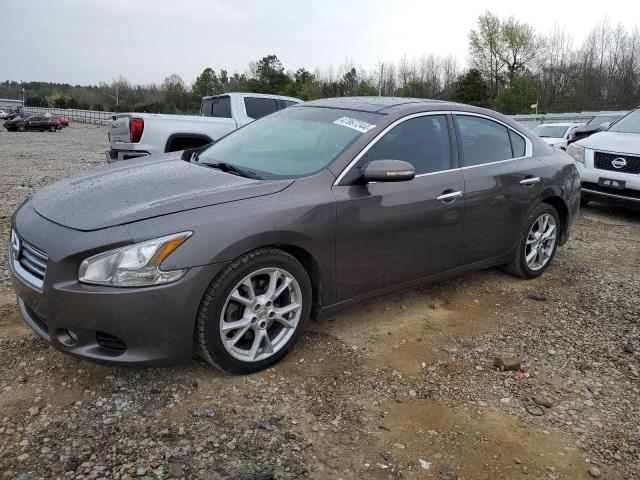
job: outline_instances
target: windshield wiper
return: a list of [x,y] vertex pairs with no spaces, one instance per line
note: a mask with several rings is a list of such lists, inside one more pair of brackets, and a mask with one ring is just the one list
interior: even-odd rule
[[[225,162],[216,162],[212,163],[201,163],[201,164],[229,173],[249,178],[256,179],[263,179],[258,174],[250,170]],[[197,161],[197,156],[195,160]]]

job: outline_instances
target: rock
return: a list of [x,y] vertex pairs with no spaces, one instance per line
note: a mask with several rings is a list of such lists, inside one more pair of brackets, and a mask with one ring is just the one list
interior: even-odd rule
[[212,409],[206,408],[198,408],[191,413],[195,417],[212,417],[214,416],[214,412]]
[[511,371],[520,370],[521,366],[521,362],[519,358],[515,356],[497,356],[494,360],[494,365],[501,371]]
[[599,468],[595,466],[593,466],[589,469],[589,473],[591,477],[597,478],[601,477],[601,472]]
[[427,470],[429,470],[432,464],[431,462],[428,462],[422,459],[418,459],[418,462],[421,468]]
[[20,383],[25,383],[27,380],[27,376],[25,374],[21,374],[17,377],[17,381]]
[[40,412],[40,408],[36,406],[29,408],[29,410],[28,411],[31,416],[36,416]]

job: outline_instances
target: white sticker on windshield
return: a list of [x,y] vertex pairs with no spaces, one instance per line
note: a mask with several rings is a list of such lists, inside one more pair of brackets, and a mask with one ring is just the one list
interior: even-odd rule
[[376,127],[376,125],[370,124],[366,122],[349,117],[344,116],[338,119],[333,122],[335,124],[347,127],[353,129],[362,133],[365,133],[370,130]]

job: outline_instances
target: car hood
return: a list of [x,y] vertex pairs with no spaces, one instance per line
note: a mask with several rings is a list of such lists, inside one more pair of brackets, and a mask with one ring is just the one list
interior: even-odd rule
[[96,230],[187,210],[276,193],[291,185],[291,180],[264,181],[245,178],[181,160],[178,154],[123,161],[79,174],[46,187],[33,196],[30,203],[38,214],[61,225],[83,231]]
[[580,146],[590,149],[619,153],[640,155],[640,134],[616,132],[610,131],[605,131],[594,134],[588,138],[575,142]]
[[562,138],[552,137],[541,137],[544,142],[550,145],[554,145],[563,143],[566,140]]

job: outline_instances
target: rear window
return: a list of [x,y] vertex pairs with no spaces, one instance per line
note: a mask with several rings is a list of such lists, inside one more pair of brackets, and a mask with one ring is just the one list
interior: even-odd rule
[[231,118],[230,97],[226,96],[221,97],[215,97],[206,99],[202,102],[201,113],[202,116],[212,117],[227,118]]
[[271,98],[246,97],[244,100],[247,117],[255,119],[261,118],[278,110],[277,101]]

